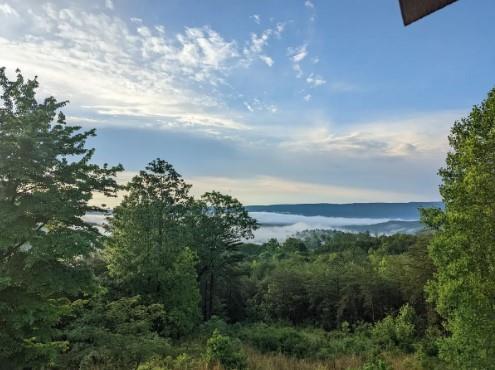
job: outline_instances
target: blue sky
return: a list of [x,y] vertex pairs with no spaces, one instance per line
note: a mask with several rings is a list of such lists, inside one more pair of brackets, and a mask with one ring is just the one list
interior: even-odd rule
[[311,202],[412,201],[439,200],[437,172],[447,152],[447,134],[452,123],[467,113],[472,105],[480,102],[495,83],[495,58],[493,18],[495,3],[491,0],[462,0],[408,27],[403,27],[397,0],[199,1],[178,0],[158,1],[105,0],[79,1],[0,0],[0,63],[12,73],[18,67],[28,76],[38,75],[42,86],[40,94],[71,100],[65,111],[71,123],[98,128],[98,137],[89,143],[97,148],[96,162],[122,163],[126,169],[120,180],[125,181],[155,157],[169,160],[199,192],[215,189],[234,195],[247,204]]

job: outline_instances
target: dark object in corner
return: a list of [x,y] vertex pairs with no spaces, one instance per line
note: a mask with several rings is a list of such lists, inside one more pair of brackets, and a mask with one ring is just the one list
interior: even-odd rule
[[436,11],[458,0],[399,0],[403,20],[405,26],[406,26]]

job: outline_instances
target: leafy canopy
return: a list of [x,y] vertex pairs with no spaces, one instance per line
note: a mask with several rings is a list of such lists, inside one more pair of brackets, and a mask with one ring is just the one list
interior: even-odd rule
[[82,131],[80,127],[67,125],[64,114],[59,110],[67,104],[50,97],[39,103],[36,98],[38,80],[25,80],[19,70],[13,82],[8,79],[4,68],[0,68],[0,313],[0,363],[9,365],[12,369],[52,362],[55,354],[66,345],[53,340],[56,333],[55,324],[65,310],[70,299],[82,293],[90,292],[93,286],[92,273],[83,259],[100,247],[100,236],[97,230],[81,219],[87,212],[100,209],[88,204],[95,192],[113,196],[117,188],[114,177],[121,167],[100,166],[90,163],[95,150],[86,148],[86,140],[95,134],[94,130]]
[[202,301],[202,312],[204,320],[209,320],[214,313],[215,307],[220,305],[218,293],[218,285],[223,281],[231,281],[232,277],[236,275],[239,264],[244,256],[238,251],[242,239],[248,239],[253,237],[253,232],[257,227],[256,220],[249,216],[248,212],[238,200],[230,196],[213,191],[205,193],[195,204],[193,238],[193,244],[199,257],[199,266],[198,271]]
[[429,210],[423,213],[424,219],[430,226],[438,231],[430,246],[430,253],[437,270],[436,279],[427,286],[430,297],[435,303],[437,310],[446,320],[446,327],[451,334],[441,342],[440,355],[459,369],[495,369],[495,357],[495,218],[495,90],[492,90],[482,104],[473,108],[469,116],[454,124],[449,139],[451,150],[447,157],[446,166],[439,171],[442,178],[440,190],[445,206],[445,210]]
[[190,232],[189,221],[193,201],[188,192],[190,187],[174,169],[172,165],[163,160],[157,159],[149,164],[146,169],[133,178],[125,188],[128,192],[123,201],[115,210],[109,224],[111,234],[105,250],[110,274],[128,295],[141,294],[146,301],[163,304],[166,310],[169,323],[168,334],[181,335],[191,331],[198,319],[199,296],[196,278],[196,255],[188,246]]

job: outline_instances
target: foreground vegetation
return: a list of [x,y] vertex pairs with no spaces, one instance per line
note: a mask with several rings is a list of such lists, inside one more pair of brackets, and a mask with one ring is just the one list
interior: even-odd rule
[[[0,68],[1,105],[0,112],[0,369],[437,369],[495,369],[495,272],[495,234],[492,229],[495,212],[495,91],[465,119],[455,124],[450,137],[451,148],[445,168],[440,171],[443,181],[441,192],[446,209],[425,211],[422,218],[429,230],[419,235],[376,236],[338,232],[306,232],[303,239],[294,238],[257,245],[246,242],[258,225],[235,198],[214,191],[193,199],[189,186],[170,164],[160,159],[154,160],[125,186],[120,188],[114,178],[123,167],[92,164],[93,149],[86,149],[86,140],[96,133],[67,125],[60,109],[65,105],[50,97],[40,104],[36,99],[37,80],[25,81],[20,73],[11,82]],[[81,219],[87,212],[106,212],[105,206],[95,207],[88,203],[97,192],[113,197],[118,190],[126,190],[124,200],[112,212],[105,235]]]

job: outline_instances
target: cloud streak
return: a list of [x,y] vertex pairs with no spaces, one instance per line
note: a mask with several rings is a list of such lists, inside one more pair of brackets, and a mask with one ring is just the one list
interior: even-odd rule
[[282,140],[279,145],[288,151],[303,152],[339,153],[348,157],[405,157],[415,155],[442,155],[447,151],[448,145],[446,136],[450,126],[454,120],[463,115],[463,111],[449,111],[445,112],[438,112],[397,119],[350,124],[346,130],[333,128],[330,124],[323,124],[294,133],[291,137]]
[[[333,185],[291,180],[272,176],[256,176],[252,178],[240,178],[213,176],[191,176],[184,179],[193,186],[190,193],[195,196],[200,196],[205,193],[213,190],[232,195],[245,204],[307,203],[319,203],[374,202],[385,202],[404,201],[404,199],[413,199],[421,201],[427,201],[432,199],[422,199],[416,194],[405,192],[382,191],[365,188]],[[108,198],[96,193],[92,203],[97,204],[105,204],[111,207],[116,206],[122,198],[122,192],[118,198]],[[125,184],[138,172],[126,171],[118,175],[118,183]]]
[[237,197],[246,204],[262,204],[291,203],[348,202],[391,201],[399,201],[405,199],[417,199],[417,195],[404,192],[396,192],[380,191],[359,187],[350,187],[291,180],[277,177],[267,176],[258,176],[254,178],[244,179],[221,177],[192,177],[188,179],[193,185],[193,192],[196,194],[201,194],[206,191],[217,190]]

